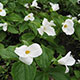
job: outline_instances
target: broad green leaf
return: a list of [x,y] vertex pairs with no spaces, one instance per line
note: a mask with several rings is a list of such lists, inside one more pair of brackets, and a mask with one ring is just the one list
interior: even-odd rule
[[30,29],[35,33],[33,34],[37,35],[37,26],[35,24],[31,23],[29,23],[29,24]]
[[49,75],[47,73],[38,71],[34,80],[49,80]]
[[46,69],[50,66],[52,58],[53,58],[54,51],[42,45],[42,48],[43,52],[41,56],[37,58],[36,57],[36,61],[40,68],[41,67],[42,69]]
[[18,59],[18,55],[17,57],[16,53],[14,53],[14,51],[15,47],[13,46],[9,46],[8,48],[4,49],[0,49],[0,56],[4,59],[10,59],[13,60],[11,59],[16,60]]
[[13,80],[34,80],[36,73],[36,68],[35,64],[33,64],[29,65],[29,66],[21,62],[16,62],[15,64],[14,62],[11,73],[13,78]]
[[75,69],[74,73],[76,77],[76,78],[80,78],[80,71],[76,70]]
[[28,41],[32,41],[35,37],[36,36],[32,33],[27,33],[23,34],[21,38],[22,38],[22,40]]
[[13,22],[21,21],[19,22],[23,21],[23,17],[22,19],[21,16],[19,14],[13,13],[11,15],[10,13],[8,17],[7,15],[7,19],[10,21],[15,21]]
[[26,22],[21,24],[20,23],[19,29],[20,33],[24,32],[25,30],[29,28],[28,25],[28,23]]
[[0,43],[0,49],[3,49],[4,47],[4,45]]
[[18,32],[18,30],[13,26],[8,26],[8,32],[15,34],[19,33]]
[[0,31],[0,42],[4,40],[6,37],[6,33],[2,31]]

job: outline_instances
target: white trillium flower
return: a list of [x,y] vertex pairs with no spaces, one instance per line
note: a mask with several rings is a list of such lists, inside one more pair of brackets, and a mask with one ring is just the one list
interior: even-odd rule
[[42,54],[42,50],[39,44],[35,43],[31,44],[33,45],[28,46],[24,45],[18,48],[16,48],[14,52],[19,56],[19,60],[23,62],[24,63],[29,65],[32,64],[33,60],[33,58],[35,58],[41,55]]
[[27,20],[34,21],[35,17],[34,19],[33,13],[28,14],[26,17],[25,15],[24,21],[29,21]]
[[45,17],[42,23],[42,26],[41,27],[37,29],[40,35],[43,35],[44,33],[44,32],[48,34],[50,36],[55,36],[56,34],[54,28],[50,26],[56,26],[52,20],[49,22],[48,21]]
[[3,4],[1,2],[0,5],[0,16],[6,16],[6,12],[3,8]]
[[60,9],[59,6],[59,4],[54,4],[50,2],[51,8],[52,6],[53,11],[56,11]]
[[59,64],[64,65],[66,66],[66,70],[65,73],[68,73],[69,71],[68,65],[69,66],[71,66],[75,64],[75,59],[72,57],[71,52],[70,50],[65,57],[63,57],[60,59],[58,61]]
[[0,27],[3,27],[3,31],[7,31],[7,23],[0,23]]
[[41,9],[38,5],[37,0],[34,0],[32,3],[31,7],[35,7]]
[[29,6],[27,2],[24,6],[24,7],[29,8]]
[[74,34],[74,30],[75,32],[74,28],[74,24],[73,20],[69,19],[68,19],[63,23],[61,24],[63,25],[62,29],[64,33],[65,31],[66,35],[70,35]]

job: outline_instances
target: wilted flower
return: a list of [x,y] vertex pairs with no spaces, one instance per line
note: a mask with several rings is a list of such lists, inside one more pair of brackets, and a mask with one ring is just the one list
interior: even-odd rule
[[6,16],[6,12],[3,8],[3,4],[1,2],[0,4],[0,15],[2,16]]
[[29,8],[29,6],[27,2],[24,6],[24,7]]
[[54,28],[50,26],[56,26],[52,20],[49,22],[48,21],[45,17],[42,23],[42,26],[41,27],[37,29],[40,35],[43,35],[44,32],[48,34],[50,36],[55,36],[56,34]]
[[67,33],[65,34],[68,35],[72,35],[74,32],[75,31],[73,25],[74,27],[74,23],[73,20],[69,19],[67,19],[63,24],[62,22],[63,27],[62,28],[63,32]]
[[66,70],[65,73],[68,73],[69,71],[68,65],[69,66],[71,66],[75,64],[75,59],[72,57],[71,52],[70,50],[65,57],[63,57],[60,59],[58,61],[59,64],[64,65],[66,66]]
[[54,4],[50,2],[51,8],[52,6],[53,11],[55,11],[59,10],[59,4]]
[[0,23],[0,27],[4,28],[3,29],[3,31],[7,31],[7,23]]
[[37,0],[35,0],[33,1],[31,6],[34,7],[41,9],[38,5]]
[[26,17],[25,15],[24,21],[29,21],[27,20],[34,21],[35,17],[34,19],[33,13],[28,14]]
[[33,60],[33,58],[35,58],[41,55],[42,54],[42,50],[39,44],[35,43],[31,44],[33,45],[28,46],[24,45],[18,48],[16,48],[14,52],[19,56],[19,60],[23,62],[24,63],[29,65],[32,64]]

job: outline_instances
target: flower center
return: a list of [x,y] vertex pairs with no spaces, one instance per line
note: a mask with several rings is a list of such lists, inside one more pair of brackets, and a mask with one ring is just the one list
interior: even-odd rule
[[64,24],[64,28],[67,28],[69,26],[65,25]]
[[32,16],[29,15],[28,17],[30,18]]
[[26,50],[25,53],[28,54],[31,52],[28,50]]
[[0,9],[0,12],[2,12],[2,9]]

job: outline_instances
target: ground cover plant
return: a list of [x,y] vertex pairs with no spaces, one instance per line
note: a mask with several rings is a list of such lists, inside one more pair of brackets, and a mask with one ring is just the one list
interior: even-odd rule
[[80,0],[0,0],[0,80],[80,80]]

